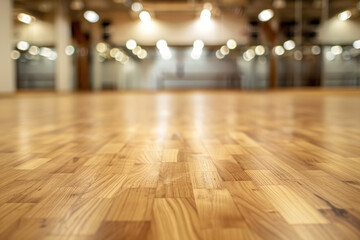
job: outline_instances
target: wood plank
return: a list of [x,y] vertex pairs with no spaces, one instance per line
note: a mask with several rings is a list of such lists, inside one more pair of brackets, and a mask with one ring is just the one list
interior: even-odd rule
[[273,186],[269,185],[267,186],[261,186],[261,189],[269,198],[271,202],[279,212],[286,220],[290,224],[328,224],[329,222],[326,218],[322,216],[319,212],[303,199],[294,192],[284,186]]
[[160,199],[155,199],[153,209],[152,234],[152,238],[162,240],[172,239],[176,240],[191,239],[201,239],[199,220],[194,203],[186,199],[158,198]]
[[202,229],[215,228],[231,228],[244,227],[245,224],[244,219],[236,207],[230,194],[227,190],[223,189],[194,189],[195,200],[201,224]]

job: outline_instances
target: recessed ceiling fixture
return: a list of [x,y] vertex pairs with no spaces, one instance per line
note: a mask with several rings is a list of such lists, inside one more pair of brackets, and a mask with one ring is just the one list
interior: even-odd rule
[[230,52],[228,47],[224,45],[224,47],[223,45],[220,49],[221,54],[225,56],[229,54],[229,52]]
[[248,49],[248,50],[244,52],[243,57],[245,61],[250,61],[255,57],[255,53],[253,49],[249,48],[251,49]]
[[288,40],[286,41],[285,41],[283,45],[285,49],[289,51],[294,49],[296,46],[295,42],[292,40]]
[[158,40],[156,44],[156,46],[158,49],[162,58],[165,60],[167,60],[171,59],[172,55],[167,43],[165,40]]
[[357,40],[353,42],[353,47],[356,49],[360,49],[360,40]]
[[20,13],[19,15],[18,13],[17,19],[21,22],[28,24],[32,23],[35,19],[36,18],[28,14],[24,13]]
[[74,46],[70,45],[66,46],[65,50],[65,54],[69,56],[71,56],[75,53],[75,49]]
[[258,19],[263,22],[266,22],[273,18],[274,14],[273,10],[269,9],[264,9],[266,10],[261,11],[258,16]]
[[146,50],[145,49],[141,49],[137,55],[140,59],[145,59],[147,56],[148,55]]
[[196,60],[200,58],[202,53],[202,50],[204,46],[204,42],[201,40],[195,40],[193,44],[193,49],[191,53],[191,55],[192,59]]
[[259,45],[255,47],[255,51],[256,55],[260,56],[265,54],[265,47],[261,45]]
[[19,41],[17,44],[17,48],[20,50],[25,51],[29,49],[30,45],[28,42],[24,41]]
[[317,45],[313,45],[315,46],[312,46],[311,51],[313,55],[319,55],[321,52],[321,47]]
[[130,50],[132,50],[136,48],[137,44],[135,40],[131,39],[126,42],[126,47]]
[[216,58],[221,59],[225,58],[224,57],[224,55],[219,51],[221,50],[217,50],[215,54],[216,56]]
[[143,5],[139,2],[135,2],[133,3],[132,3],[131,7],[132,11],[136,12],[140,12],[143,8]]
[[10,57],[14,60],[15,60],[19,59],[21,55],[19,51],[15,50],[13,50],[10,55]]
[[149,12],[145,11],[142,11],[139,15],[140,20],[145,23],[147,23],[151,22],[151,14],[150,16]]
[[40,49],[36,46],[31,46],[28,51],[31,55],[38,55],[40,53]]
[[210,21],[211,17],[211,11],[208,9],[203,9],[200,15],[200,20],[205,22]]
[[328,51],[325,55],[325,56],[328,61],[333,61],[335,59],[335,55],[330,51]]
[[350,10],[345,10],[347,11],[344,11],[338,14],[338,19],[341,21],[345,21],[349,19],[352,15]]
[[88,21],[92,23],[96,23],[99,19],[99,15],[94,11],[89,10],[84,13],[84,18]]
[[339,55],[343,52],[343,48],[339,45],[335,45],[337,46],[332,46],[331,48],[331,52],[335,55]]
[[283,55],[285,52],[284,48],[283,47],[279,45],[279,46],[274,47],[274,53],[279,56]]
[[237,46],[237,44],[235,40],[231,39],[229,39],[226,44],[227,47],[232,50],[236,48]]

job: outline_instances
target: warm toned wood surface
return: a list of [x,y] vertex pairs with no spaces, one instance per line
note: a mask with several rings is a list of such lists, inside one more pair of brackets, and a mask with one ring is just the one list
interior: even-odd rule
[[293,91],[259,92],[213,91],[100,93],[76,94],[28,93],[0,97],[0,239],[152,239],[156,240],[215,239],[315,239],[360,239],[360,90],[298,90]]

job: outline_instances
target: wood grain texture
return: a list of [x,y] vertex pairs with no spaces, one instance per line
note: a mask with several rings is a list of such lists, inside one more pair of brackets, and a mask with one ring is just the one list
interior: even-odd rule
[[260,92],[211,91],[146,92],[61,94],[47,93],[24,93],[0,98],[0,239],[45,239],[49,240],[140,239],[154,240],[169,239],[230,239],[299,240],[360,239],[360,90],[321,90],[304,90]]

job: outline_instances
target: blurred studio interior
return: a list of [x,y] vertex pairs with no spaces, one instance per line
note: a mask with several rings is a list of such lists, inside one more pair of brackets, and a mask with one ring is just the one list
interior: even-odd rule
[[0,0],[0,239],[13,240],[307,240],[360,240],[360,0]]
[[[59,1],[31,0],[2,0],[1,4],[2,26],[1,50],[2,66],[1,92],[12,92],[16,90],[45,90],[68,91],[78,90],[177,89],[199,88],[214,89],[261,89],[289,87],[331,86],[350,87],[360,86],[360,3],[355,0],[311,0],[297,1],[275,0],[220,0],[207,2],[198,0],[146,0],[142,1],[122,0],[67,0]],[[6,53],[11,45],[11,63]]]

